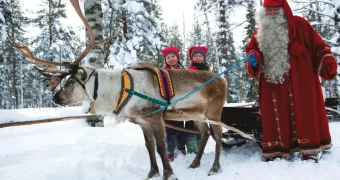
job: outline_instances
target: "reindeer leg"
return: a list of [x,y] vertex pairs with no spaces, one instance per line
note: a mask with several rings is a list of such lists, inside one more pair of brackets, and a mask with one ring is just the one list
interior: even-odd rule
[[143,124],[139,126],[141,126],[144,136],[145,141],[145,145],[147,149],[149,154],[151,167],[150,166],[150,171],[147,176],[146,179],[149,179],[154,177],[158,177],[160,176],[159,171],[157,164],[155,152],[155,142],[154,135],[152,129],[149,124]]
[[216,125],[212,125],[213,130],[215,134],[216,140],[215,138],[216,144],[215,153],[215,157],[213,165],[208,174],[208,175],[212,175],[217,173],[221,171],[220,163],[219,162],[221,150],[222,142],[221,143],[222,130],[221,126]]
[[196,125],[201,135],[201,143],[198,151],[193,161],[189,167],[190,168],[196,168],[200,166],[200,161],[202,156],[209,137],[209,129],[206,123],[196,122],[195,120],[195,125]]
[[177,180],[176,176],[174,174],[168,159],[166,153],[165,133],[165,129],[163,119],[161,118],[157,118],[153,119],[149,119],[151,127],[155,136],[156,141],[157,151],[161,158],[163,166],[164,173],[163,174],[163,180]]

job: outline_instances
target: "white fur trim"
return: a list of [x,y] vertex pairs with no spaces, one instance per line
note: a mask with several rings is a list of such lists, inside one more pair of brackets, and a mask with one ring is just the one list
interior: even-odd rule
[[299,152],[303,155],[315,155],[323,151],[328,150],[332,147],[332,144],[327,144],[329,145],[321,146],[320,147],[320,148],[309,150],[302,150],[298,148],[293,149],[289,152],[291,153],[276,152],[270,153],[264,153],[262,154],[262,158],[267,159],[278,157],[281,157],[287,159],[295,152]]

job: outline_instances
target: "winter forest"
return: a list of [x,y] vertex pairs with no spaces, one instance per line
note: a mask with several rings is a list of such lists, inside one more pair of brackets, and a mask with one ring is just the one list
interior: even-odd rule
[[[96,67],[112,69],[118,67],[123,67],[138,61],[151,61],[159,67],[164,65],[161,50],[167,46],[174,45],[180,49],[182,65],[188,67],[187,48],[193,45],[205,45],[208,49],[207,61],[215,73],[220,72],[245,56],[244,48],[253,32],[257,27],[256,20],[256,8],[261,5],[261,0],[196,0],[193,24],[189,24],[185,22],[166,22],[162,17],[162,8],[159,0],[81,0],[80,4],[86,17],[93,29],[97,40],[101,40],[120,32],[119,37],[96,46],[82,63]],[[76,18],[80,21],[79,17],[67,17],[67,8],[71,3],[67,0],[39,0],[39,5],[34,8],[27,9],[20,0],[0,0],[0,109],[38,108],[56,106],[51,102],[52,92],[43,81],[39,74],[23,55],[8,43],[7,36],[11,36],[17,43],[28,46],[34,55],[42,59],[53,61],[72,61],[77,58],[86,46],[87,39],[84,26],[69,26],[64,23],[65,19]],[[332,48],[332,52],[340,63],[340,0],[288,0],[294,14],[302,16],[310,22],[317,31]],[[231,103],[236,102],[249,102],[256,101],[257,93],[257,80],[249,77],[244,68],[244,64],[223,75],[228,82],[229,95],[227,101]],[[338,76],[334,81],[322,82],[326,90],[327,97],[340,97],[340,80]],[[236,38],[235,32],[243,35]],[[180,23],[186,28],[179,28]]]

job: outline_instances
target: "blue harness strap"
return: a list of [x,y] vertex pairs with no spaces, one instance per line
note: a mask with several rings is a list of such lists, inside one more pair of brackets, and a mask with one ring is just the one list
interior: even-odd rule
[[180,98],[169,104],[168,105],[158,109],[154,111],[148,115],[145,116],[147,116],[152,115],[158,112],[165,110],[165,109],[174,105],[178,102],[187,98],[195,92],[197,91],[211,82],[216,79],[220,76],[236,67],[237,66],[241,63],[243,62],[253,54],[251,54],[247,56],[236,62],[232,65],[230,66],[225,70],[221,72],[215,76],[199,86],[194,89]]

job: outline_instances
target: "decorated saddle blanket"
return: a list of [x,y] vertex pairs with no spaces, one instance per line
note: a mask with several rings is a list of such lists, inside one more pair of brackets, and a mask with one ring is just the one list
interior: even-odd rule
[[170,102],[170,100],[175,94],[172,81],[168,71],[167,70],[154,67],[153,71],[154,71],[157,76],[160,92],[161,97],[165,99],[169,104]]

